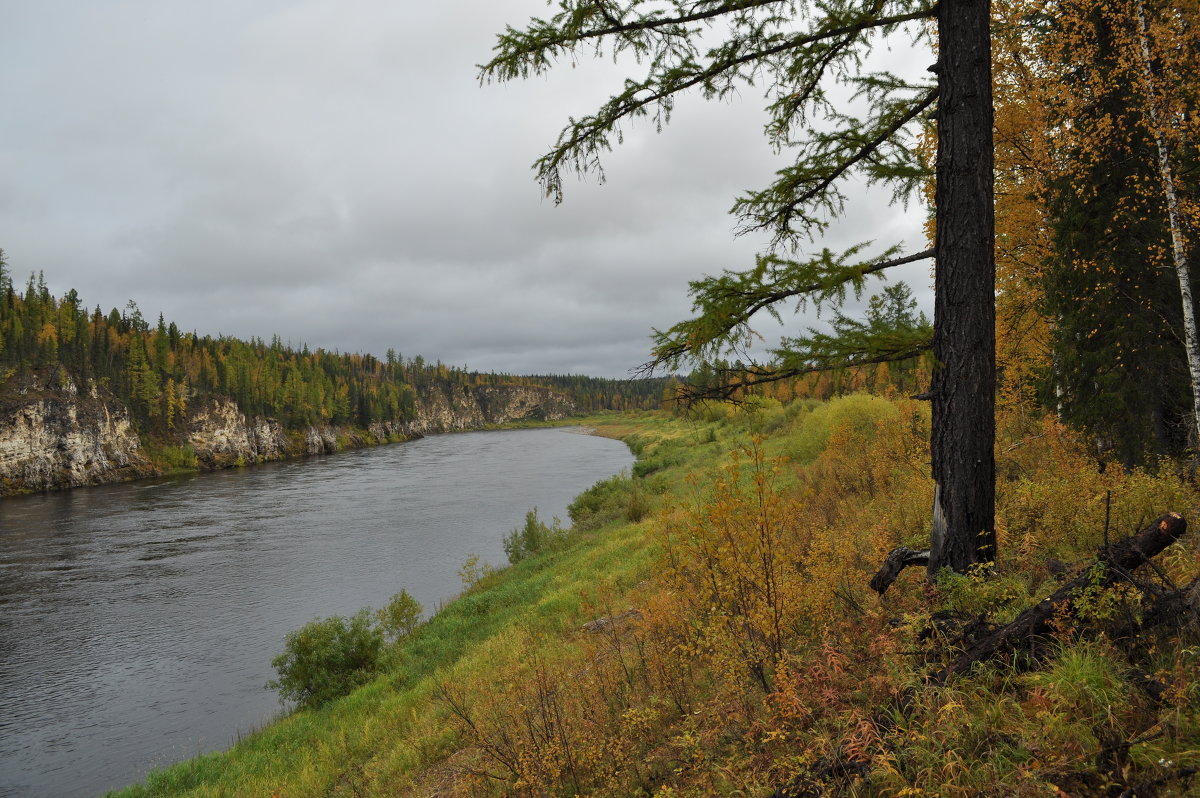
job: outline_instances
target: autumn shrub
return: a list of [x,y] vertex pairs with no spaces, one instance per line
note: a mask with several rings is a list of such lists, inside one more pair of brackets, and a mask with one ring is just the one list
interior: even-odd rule
[[[1046,577],[1047,563],[1056,560],[1066,564],[1090,557],[1107,542],[1131,535],[1165,512],[1174,511],[1193,517],[1200,501],[1195,483],[1165,462],[1155,470],[1108,467],[1102,470],[1082,439],[1049,417],[1025,425],[1022,436],[997,442],[997,467],[1006,478],[998,485],[996,518],[1001,566]],[[1168,562],[1179,556],[1168,551]]]
[[636,644],[626,643],[626,633],[614,633],[583,641],[573,655],[552,660],[539,655],[497,663],[495,677],[505,690],[489,689],[491,685],[441,683],[435,694],[472,753],[464,786],[466,794],[589,795],[621,795],[645,792],[649,786],[646,741],[648,728],[658,731],[656,711],[639,705],[635,696],[643,696],[635,675],[640,668]]
[[783,465],[778,459],[768,462],[759,438],[734,454],[732,462],[712,481],[712,493],[693,507],[667,521],[664,544],[665,575],[690,607],[699,636],[712,654],[725,658],[735,683],[750,678],[764,690],[769,690],[775,664],[781,654],[794,614],[790,605],[798,585],[797,551],[789,509],[774,484]]
[[369,611],[364,609],[349,618],[338,616],[312,621],[299,629],[288,633],[285,639],[285,651],[271,660],[279,678],[270,682],[268,686],[279,691],[281,698],[305,708],[315,707],[348,693],[374,678],[381,666],[384,649],[384,631],[372,624]]
[[933,491],[928,455],[929,406],[908,399],[891,402],[895,414],[888,423],[837,424],[829,433],[824,449],[807,465],[797,470],[793,494],[803,509],[804,522],[811,544],[806,559],[812,567],[824,571],[830,587],[814,586],[817,591],[825,594],[841,580],[862,585],[891,549],[900,544],[919,549],[927,546]]

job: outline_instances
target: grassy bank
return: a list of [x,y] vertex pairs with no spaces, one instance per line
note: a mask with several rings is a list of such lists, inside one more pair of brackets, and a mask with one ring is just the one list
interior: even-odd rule
[[1100,471],[1077,441],[1051,421],[1011,411],[1000,420],[998,522],[1001,556],[994,573],[945,578],[930,587],[913,568],[881,599],[866,588],[867,579],[894,545],[925,543],[932,490],[928,474],[928,410],[916,402],[852,395],[827,404],[766,402],[738,410],[712,406],[689,420],[654,414],[609,416],[587,421],[601,433],[627,440],[639,457],[631,476],[602,482],[576,501],[573,532],[510,568],[485,576],[396,646],[387,673],[343,699],[286,717],[229,749],[162,770],[120,796],[665,795],[764,795],[785,787],[794,795],[1122,795],[1196,795],[1200,759],[1200,647],[1193,611],[1129,634],[1128,619],[1148,618],[1146,599],[1188,584],[1200,571],[1195,532],[1158,557],[1157,572],[1139,579],[1141,587],[1083,596],[1034,652],[985,662],[968,674],[935,688],[924,677],[977,636],[1006,621],[1085,568],[1100,545],[1171,509],[1195,521],[1200,498],[1188,477],[1165,462],[1157,473]]

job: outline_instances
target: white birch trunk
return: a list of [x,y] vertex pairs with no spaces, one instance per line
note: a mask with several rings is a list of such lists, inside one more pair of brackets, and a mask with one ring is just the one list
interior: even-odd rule
[[1135,0],[1142,76],[1146,98],[1148,118],[1157,149],[1159,170],[1166,197],[1174,267],[1180,287],[1183,315],[1185,345],[1193,395],[1193,411],[1192,444],[1194,449],[1200,450],[1200,346],[1185,248],[1180,207],[1175,187],[1174,171],[1155,92],[1147,22],[1143,0]]

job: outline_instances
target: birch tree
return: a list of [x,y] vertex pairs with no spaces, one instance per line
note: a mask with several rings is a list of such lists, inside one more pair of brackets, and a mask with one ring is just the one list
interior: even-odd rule
[[[1044,278],[1055,363],[1048,400],[1066,420],[1089,429],[1129,467],[1151,454],[1179,452],[1190,438],[1194,452],[1200,415],[1200,365],[1189,259],[1198,219],[1196,186],[1197,98],[1200,91],[1196,3],[1150,5],[1143,0],[1098,4],[1081,0],[1058,0],[1043,4],[1044,18],[1050,20],[1041,38],[1041,95],[1048,119],[1043,199],[1055,237]],[[1173,430],[1175,421],[1185,423],[1190,432],[1183,437]]]
[[1192,448],[1200,451],[1200,345],[1186,247],[1185,218],[1187,214],[1177,189],[1175,151],[1180,147],[1198,142],[1193,127],[1197,121],[1196,98],[1187,91],[1200,69],[1197,21],[1195,6],[1166,6],[1152,30],[1144,0],[1132,0],[1133,31],[1137,46],[1133,48],[1133,66],[1141,78],[1138,82],[1142,92],[1146,125],[1155,143],[1159,176],[1166,205],[1168,225],[1171,241],[1172,263],[1180,289],[1184,328],[1184,343],[1191,382],[1193,402]]

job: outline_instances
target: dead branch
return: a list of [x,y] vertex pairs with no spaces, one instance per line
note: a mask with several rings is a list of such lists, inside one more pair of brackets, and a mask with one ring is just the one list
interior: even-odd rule
[[1130,578],[1132,572],[1181,537],[1186,531],[1187,523],[1179,514],[1171,512],[1161,517],[1140,532],[1101,549],[1098,553],[1096,564],[1055,591],[1051,596],[1024,611],[1013,621],[970,646],[942,670],[932,675],[930,681],[935,684],[943,684],[952,676],[963,673],[976,663],[988,660],[1001,654],[1027,647],[1033,639],[1050,631],[1050,621],[1057,615],[1072,612],[1071,602],[1087,588],[1105,589]]
[[920,565],[927,566],[929,561],[930,553],[929,549],[918,551],[905,546],[901,546],[893,550],[887,557],[879,570],[870,581],[869,586],[881,595],[888,589],[905,567]]

